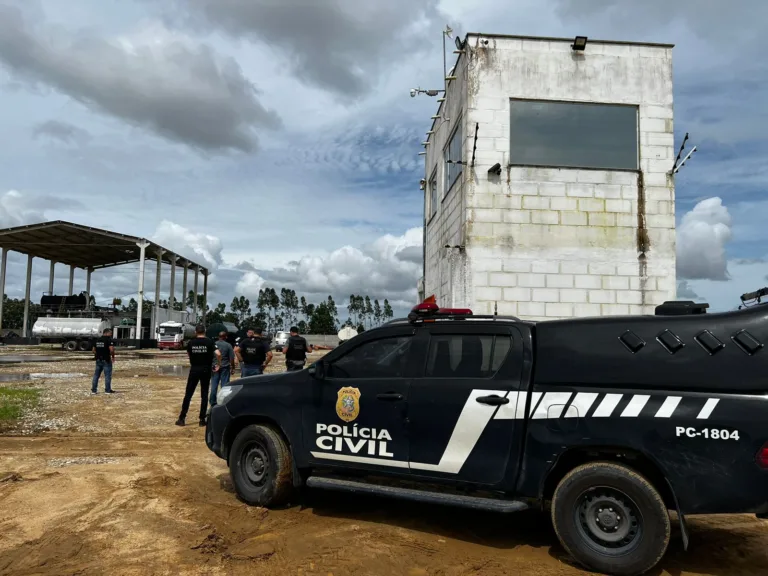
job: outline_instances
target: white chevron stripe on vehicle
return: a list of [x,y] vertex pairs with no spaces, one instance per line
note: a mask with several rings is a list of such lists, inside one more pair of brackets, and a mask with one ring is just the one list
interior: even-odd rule
[[634,395],[622,413],[620,417],[637,417],[642,411],[646,404],[650,398],[650,395]]
[[489,390],[473,390],[467,399],[453,431],[447,446],[438,464],[411,463],[410,467],[414,469],[455,474],[459,472],[469,456],[489,422],[495,414],[497,406],[490,405],[477,402],[477,398],[482,396],[497,395],[506,396],[507,391]]
[[624,394],[606,394],[603,400],[593,414],[592,417],[610,417],[614,410],[621,400]]
[[679,404],[683,397],[675,396],[670,396],[666,398],[664,402],[655,415],[655,418],[670,418]]
[[708,419],[711,415],[715,408],[719,402],[719,399],[711,398],[707,400],[707,401],[697,417],[697,419]]
[[532,419],[554,419],[559,418],[573,393],[565,393],[547,392],[532,415]]
[[586,417],[591,407],[599,395],[598,393],[589,393],[581,392],[576,394],[574,399],[565,415],[566,418],[581,417]]

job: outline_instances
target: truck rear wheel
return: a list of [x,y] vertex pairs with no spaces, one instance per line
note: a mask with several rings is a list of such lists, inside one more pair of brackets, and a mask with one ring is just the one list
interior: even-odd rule
[[618,576],[635,576],[645,573],[656,565],[666,552],[670,537],[670,521],[666,506],[657,490],[643,477],[628,467],[608,462],[596,462],[580,466],[567,473],[554,492],[551,511],[554,528],[562,545],[571,556],[590,569]]
[[89,347],[89,343],[86,339],[82,341],[78,342],[78,350],[83,351],[88,351]]
[[73,352],[77,350],[78,344],[76,341],[72,340],[65,342],[64,348],[68,351]]
[[285,503],[292,490],[292,457],[289,447],[279,432],[268,426],[262,425],[250,425],[241,430],[233,442],[229,458],[230,474],[238,496],[248,504],[266,507],[274,507]]

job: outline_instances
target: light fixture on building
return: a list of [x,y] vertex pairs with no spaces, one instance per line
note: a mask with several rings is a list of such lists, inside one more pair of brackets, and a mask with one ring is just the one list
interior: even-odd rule
[[572,50],[577,51],[584,51],[587,45],[588,37],[586,36],[576,36],[572,45],[571,46]]
[[425,179],[421,179],[419,185],[420,183],[420,187],[419,189],[423,191],[426,187],[426,181]]
[[419,156],[424,156],[426,155],[426,151],[423,151],[418,153]]
[[455,44],[457,51],[463,52],[465,47],[465,42],[463,42],[461,38],[457,36],[455,39]]
[[422,145],[426,147],[427,146],[431,143],[429,141],[425,141],[421,143],[423,144]]
[[495,163],[488,171],[489,174],[501,175],[502,169],[501,164],[499,163]]
[[434,97],[440,93],[445,91],[443,90],[437,90],[431,89],[427,90],[419,88],[410,90],[410,95],[413,99],[419,94],[423,94]]

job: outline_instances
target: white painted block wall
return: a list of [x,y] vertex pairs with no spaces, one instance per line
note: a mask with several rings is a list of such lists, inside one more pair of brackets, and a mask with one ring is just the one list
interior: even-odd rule
[[[568,41],[469,36],[468,55],[460,56],[456,81],[451,83],[446,103],[452,119],[460,114],[465,124],[464,162],[471,163],[475,122],[479,127],[474,169],[467,168],[427,227],[426,295],[436,294],[440,305],[469,306],[477,313],[513,314],[525,319],[547,319],[597,315],[652,314],[655,306],[676,296],[674,180],[668,174],[674,161],[671,47],[590,42],[584,55],[574,55]],[[640,172],[521,167],[509,166],[509,98],[632,104],[639,106]],[[437,165],[439,180],[443,174],[442,151],[450,132],[444,125],[427,146],[426,179]],[[644,266],[639,258],[638,230],[648,238]],[[488,168],[498,162],[505,168],[500,177],[487,174]],[[464,251],[444,249],[445,244],[466,246]]]

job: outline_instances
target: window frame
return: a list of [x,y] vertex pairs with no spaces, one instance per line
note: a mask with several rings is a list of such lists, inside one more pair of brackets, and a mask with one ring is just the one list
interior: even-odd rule
[[[515,338],[510,332],[502,331],[482,330],[469,332],[459,329],[431,333],[426,351],[422,378],[428,379],[445,380],[492,380],[500,374],[504,366],[515,347]],[[491,337],[489,363],[489,374],[484,376],[435,376],[428,373],[433,344],[436,338],[466,337],[464,336]],[[490,368],[494,365],[494,354],[498,337],[508,338],[509,346],[505,355],[498,367],[494,372],[490,372]]]
[[[611,172],[628,172],[635,173],[640,170],[641,139],[640,128],[640,104],[615,103],[569,100],[530,98],[512,98],[508,99],[510,103],[509,114],[509,130],[508,134],[509,140],[508,150],[509,156],[508,166],[513,167],[549,168],[560,169],[587,170]],[[610,108],[618,108],[616,107],[635,109],[635,145],[636,149],[635,160],[635,168],[602,167],[575,165],[549,164],[535,164],[514,162],[512,150],[513,142],[512,125],[513,103],[522,102],[548,104],[564,104],[578,106],[588,106]]]
[[[443,192],[442,199],[444,200],[448,195],[457,181],[462,177],[463,173],[464,144],[463,123],[463,116],[458,120],[449,137],[443,150]],[[460,157],[458,160],[463,164],[449,164],[447,160],[453,160],[450,156],[450,152],[451,146],[457,134],[459,134],[459,153]],[[458,166],[459,171],[452,180],[450,177],[450,171],[452,166]]]
[[342,381],[355,380],[368,380],[399,379],[408,378],[413,358],[412,349],[407,352],[405,375],[397,376],[380,376],[382,375],[368,376],[341,377],[333,375],[333,365],[367,345],[384,340],[392,339],[409,338],[408,344],[412,347],[416,344],[415,335],[411,332],[397,332],[381,335],[373,338],[369,338],[361,342],[343,353],[336,356],[328,360],[328,373],[325,379]]

